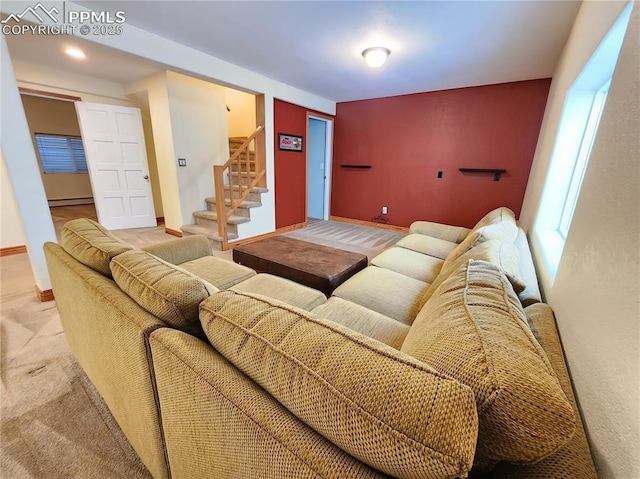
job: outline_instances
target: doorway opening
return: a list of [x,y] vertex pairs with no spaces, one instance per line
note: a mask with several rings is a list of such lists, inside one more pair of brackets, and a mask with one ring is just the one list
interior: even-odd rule
[[330,187],[333,135],[333,117],[307,112],[307,133],[306,164],[307,176],[306,215],[308,219],[328,220],[330,211]]

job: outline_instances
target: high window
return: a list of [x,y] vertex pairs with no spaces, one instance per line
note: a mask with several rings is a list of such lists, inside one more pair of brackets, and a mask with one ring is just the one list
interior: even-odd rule
[[571,177],[558,228],[558,230],[564,239],[566,239],[576,205],[580,189],[593,143],[594,141],[608,92],[611,79],[608,79],[606,83],[598,90],[594,96],[582,138],[579,145],[578,152]]
[[534,227],[534,236],[542,251],[545,263],[543,273],[553,284],[566,242],[570,236],[572,219],[579,205],[580,192],[588,166],[591,150],[596,140],[600,119],[605,109],[607,95],[629,20],[631,11],[630,3],[611,28],[566,93],[538,213]]
[[74,136],[45,134],[35,133],[36,144],[44,173],[88,173],[84,149],[81,138]]

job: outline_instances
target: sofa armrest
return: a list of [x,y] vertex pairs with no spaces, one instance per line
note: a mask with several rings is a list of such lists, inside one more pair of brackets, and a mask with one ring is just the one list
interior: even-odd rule
[[164,242],[141,248],[144,250],[156,256],[169,263],[176,265],[197,259],[206,256],[211,256],[212,252],[211,247],[206,237],[202,235],[195,235]]
[[430,236],[455,243],[459,243],[463,241],[467,235],[471,230],[465,227],[455,226],[425,221],[416,221],[411,224],[409,232],[412,233],[416,233]]
[[140,307],[110,279],[77,261],[58,244],[47,242],[44,249],[57,307],[68,344],[78,362],[104,400],[125,435],[153,477],[157,479],[169,479],[170,475],[166,461],[148,344],[148,337],[154,330],[163,329],[167,325]]
[[176,478],[262,477],[267,478],[310,478],[381,479],[386,476],[354,458],[306,425],[264,390],[218,353],[211,345],[180,331],[164,328],[151,335],[150,340],[164,433],[172,476]]

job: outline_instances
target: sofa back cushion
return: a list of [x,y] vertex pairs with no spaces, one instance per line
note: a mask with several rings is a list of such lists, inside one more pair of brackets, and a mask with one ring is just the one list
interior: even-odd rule
[[513,211],[505,207],[500,207],[490,212],[481,219],[468,234],[465,238],[447,257],[446,261],[454,261],[475,246],[486,241],[493,240],[499,240],[511,243],[515,241],[518,233],[518,229]]
[[149,253],[141,250],[132,250],[119,255],[112,260],[110,265],[114,280],[120,288],[142,307],[170,325],[177,328],[190,331],[189,325],[198,319],[198,309],[201,302],[212,294],[219,290],[192,274]]
[[63,227],[61,233],[61,244],[65,251],[81,263],[106,276],[111,277],[109,264],[112,258],[126,251],[133,250],[132,246],[120,240],[99,224],[87,218],[80,218],[67,222]]
[[518,292],[522,291],[525,287],[524,281],[521,277],[519,268],[520,260],[520,255],[518,250],[514,244],[498,240],[490,240],[477,245],[459,257],[452,261],[447,260],[443,265],[440,273],[424,292],[421,301],[421,306],[423,306],[435,292],[440,285],[463,265],[467,264],[470,259],[485,261],[489,262],[497,266],[504,272],[514,288]]
[[233,291],[224,291],[215,294],[201,305],[200,319],[211,344],[224,356],[300,419],[345,451],[369,465],[395,477],[465,477],[472,464],[477,432],[477,419],[473,394],[469,388],[401,352],[340,325],[272,299]]
[[498,267],[488,262],[470,260],[444,281],[420,312],[406,337],[401,350],[470,386],[475,392],[479,418],[479,433],[475,464],[479,468],[491,466],[497,462],[532,463],[552,454],[570,440],[574,432],[576,419],[572,408],[544,352],[529,329],[520,303],[509,281]]

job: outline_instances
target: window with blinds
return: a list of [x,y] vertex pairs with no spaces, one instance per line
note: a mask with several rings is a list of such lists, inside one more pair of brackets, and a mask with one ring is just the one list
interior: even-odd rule
[[81,137],[74,136],[45,134],[35,133],[36,144],[44,173],[86,173],[88,172],[84,150]]

